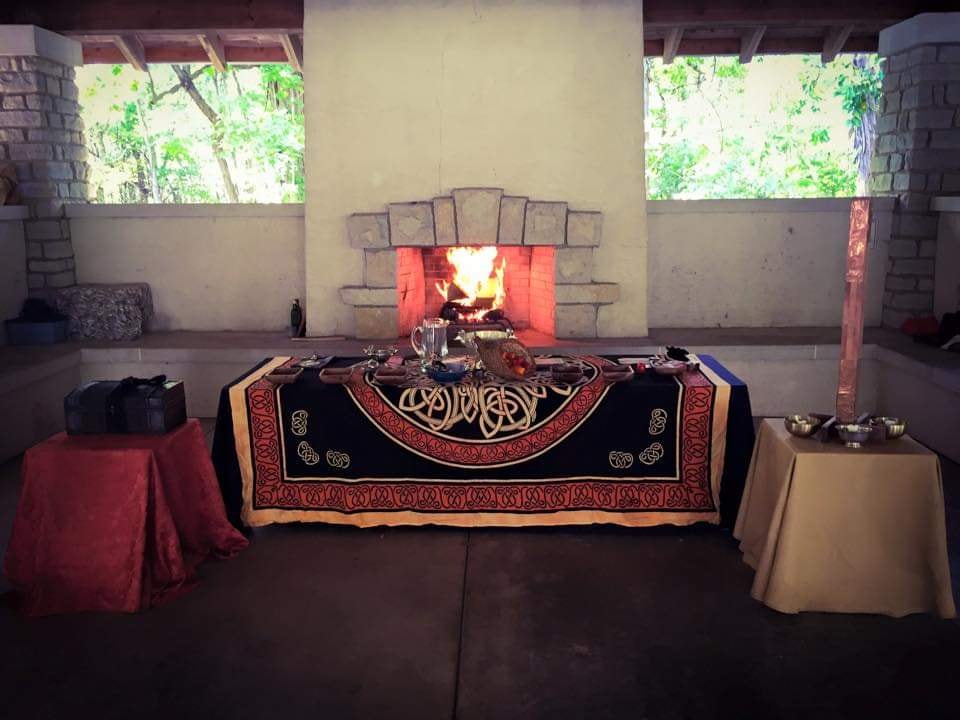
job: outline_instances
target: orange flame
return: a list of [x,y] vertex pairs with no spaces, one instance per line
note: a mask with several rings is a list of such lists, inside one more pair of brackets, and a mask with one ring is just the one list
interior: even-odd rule
[[[463,247],[448,248],[446,255],[448,262],[455,268],[452,282],[462,293],[464,297],[453,301],[464,306],[473,306],[477,304],[478,299],[491,300],[491,307],[465,315],[466,320],[480,320],[485,312],[491,309],[502,308],[505,300],[504,278],[506,258],[501,258],[499,266],[496,265],[497,255],[497,248],[492,246],[476,247]],[[436,289],[445,301],[449,300],[451,282],[445,280],[435,284]]]

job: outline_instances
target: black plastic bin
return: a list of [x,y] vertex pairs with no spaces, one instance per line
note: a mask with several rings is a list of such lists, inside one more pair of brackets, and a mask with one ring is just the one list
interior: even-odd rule
[[7,341],[10,345],[44,345],[65,342],[68,338],[68,319],[64,319],[45,321],[30,321],[17,318],[6,320],[4,323]]

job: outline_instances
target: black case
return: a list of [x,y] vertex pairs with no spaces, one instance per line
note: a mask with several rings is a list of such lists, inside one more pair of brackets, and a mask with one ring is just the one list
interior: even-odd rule
[[183,381],[167,381],[164,375],[150,379],[128,378],[122,381],[97,381],[84,384],[67,395],[64,401],[66,430],[69,435],[94,434],[163,434],[187,421]]

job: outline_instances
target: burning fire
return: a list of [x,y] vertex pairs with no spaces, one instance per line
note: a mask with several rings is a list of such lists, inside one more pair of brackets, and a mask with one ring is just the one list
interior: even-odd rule
[[[446,258],[454,268],[452,283],[445,280],[435,284],[437,290],[444,300],[453,302],[465,307],[463,319],[469,321],[480,321],[486,312],[503,307],[505,297],[504,280],[506,258],[501,258],[498,267],[496,263],[498,251],[496,247],[486,246],[482,247],[456,247],[447,249]],[[451,299],[450,292],[453,286],[458,288],[463,297]]]

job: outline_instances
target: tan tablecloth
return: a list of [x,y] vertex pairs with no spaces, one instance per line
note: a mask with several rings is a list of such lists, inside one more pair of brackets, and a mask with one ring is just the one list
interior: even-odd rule
[[946,618],[955,616],[947,553],[943,493],[938,457],[909,437],[856,449],[795,437],[787,432],[781,420],[766,419],[761,424],[734,533],[740,541],[745,561],[757,570],[751,596],[782,612],[814,611],[872,613],[897,616],[930,611]]

